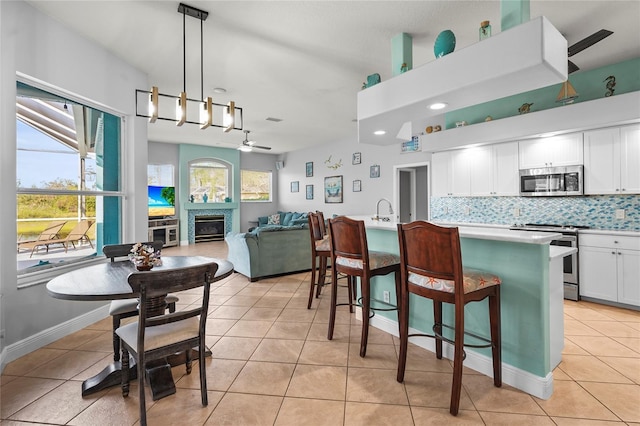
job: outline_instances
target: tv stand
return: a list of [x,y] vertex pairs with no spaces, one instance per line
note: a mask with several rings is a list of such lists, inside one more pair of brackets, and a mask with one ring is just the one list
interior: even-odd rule
[[178,226],[179,220],[174,218],[165,218],[163,219],[150,219],[148,225],[148,235],[149,241],[154,241],[159,240],[163,242],[163,247],[177,246],[179,243],[179,237]]

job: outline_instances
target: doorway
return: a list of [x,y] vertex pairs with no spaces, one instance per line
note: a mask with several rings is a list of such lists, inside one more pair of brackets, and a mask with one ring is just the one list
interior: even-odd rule
[[394,166],[394,203],[398,208],[397,220],[402,223],[406,223],[417,220],[429,220],[429,215],[429,162],[411,164]]

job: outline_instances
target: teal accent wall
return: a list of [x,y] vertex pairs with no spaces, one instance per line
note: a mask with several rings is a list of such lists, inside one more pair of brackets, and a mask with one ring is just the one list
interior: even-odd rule
[[[549,358],[550,342],[549,305],[549,245],[544,245],[507,242],[467,238],[461,238],[461,247],[464,266],[491,271],[502,278],[501,296],[502,356],[503,362],[540,377],[545,377],[551,371]],[[465,308],[465,330],[486,337],[490,336],[488,300],[468,304]],[[409,326],[426,333],[431,333],[433,324],[433,303],[427,299],[411,295]],[[367,229],[367,239],[370,250],[377,250],[399,254],[397,232],[389,230]],[[390,291],[392,304],[396,303],[394,279],[391,275],[372,278],[371,294],[373,298],[382,300],[383,291]],[[443,304],[443,322],[454,325],[453,305]],[[376,314],[397,322],[397,312],[380,312]],[[466,351],[475,351],[491,358],[490,349],[465,348]],[[478,344],[477,340],[470,338],[465,342]]]
[[[558,84],[539,89],[499,99],[489,102],[453,111],[445,114],[445,125],[447,129],[455,127],[456,121],[466,121],[469,125],[484,122],[487,116],[491,116],[494,120],[519,115],[518,108],[525,103],[532,103],[531,112],[563,107],[561,103],[555,102],[563,84]],[[570,75],[569,79],[579,96],[573,103],[578,103],[603,98],[607,92],[605,79],[612,75],[617,78],[613,96],[640,90],[640,57],[589,71],[579,71]],[[575,62],[580,67],[579,58],[575,58]]]
[[[215,159],[223,161],[232,165],[231,182],[230,182],[232,197],[232,201],[239,202],[241,192],[240,151],[232,149],[212,147],[200,145],[180,144],[179,147],[179,194],[178,194],[180,205],[183,206],[187,204],[189,195],[189,172],[188,165],[190,161],[197,159]],[[182,242],[188,239],[188,212],[182,207],[179,213],[180,223],[180,238]],[[234,209],[232,216],[232,232],[239,232],[240,226],[240,214],[239,209]]]

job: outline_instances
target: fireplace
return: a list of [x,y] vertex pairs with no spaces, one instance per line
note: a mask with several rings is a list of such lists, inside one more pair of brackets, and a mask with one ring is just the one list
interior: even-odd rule
[[219,241],[224,240],[225,230],[225,215],[204,215],[195,217],[194,229],[195,243],[213,241]]

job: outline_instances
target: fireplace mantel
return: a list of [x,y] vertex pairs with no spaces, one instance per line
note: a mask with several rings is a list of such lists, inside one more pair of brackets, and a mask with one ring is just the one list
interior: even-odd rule
[[212,203],[195,203],[187,202],[182,204],[185,210],[209,210],[228,209],[233,210],[238,208],[238,202]]

